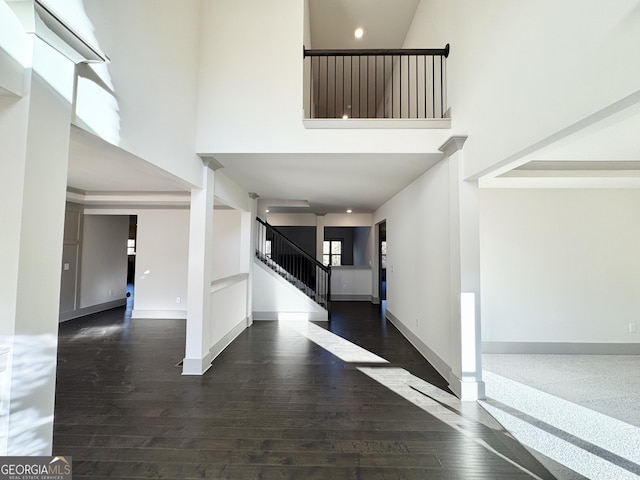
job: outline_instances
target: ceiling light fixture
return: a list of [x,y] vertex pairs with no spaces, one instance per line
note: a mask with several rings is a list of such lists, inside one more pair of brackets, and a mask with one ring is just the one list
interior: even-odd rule
[[354,35],[356,39],[361,39],[364,35],[364,29],[361,27],[359,27],[355,29]]
[[266,209],[265,212],[268,213],[269,213],[269,209]]
[[346,212],[348,213],[352,213],[352,209],[347,209]]
[[347,119],[350,117],[346,114],[345,113],[342,117],[342,119]]

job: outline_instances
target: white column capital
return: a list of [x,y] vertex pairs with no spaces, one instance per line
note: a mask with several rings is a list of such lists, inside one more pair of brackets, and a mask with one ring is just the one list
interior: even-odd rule
[[468,137],[466,136],[451,136],[448,140],[443,143],[438,149],[448,157],[452,155],[463,148],[463,146],[466,141]]
[[201,154],[202,155],[199,155],[202,161],[204,166],[209,168],[214,171],[225,167],[221,163],[216,160],[213,156],[209,155],[205,155]]

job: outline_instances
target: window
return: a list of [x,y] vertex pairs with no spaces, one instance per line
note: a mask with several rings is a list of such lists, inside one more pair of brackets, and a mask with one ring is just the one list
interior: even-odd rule
[[330,265],[333,266],[337,266],[342,265],[342,240],[325,240],[323,243],[323,264],[326,266]]
[[127,244],[127,251],[128,255],[135,255],[135,239],[128,239]]

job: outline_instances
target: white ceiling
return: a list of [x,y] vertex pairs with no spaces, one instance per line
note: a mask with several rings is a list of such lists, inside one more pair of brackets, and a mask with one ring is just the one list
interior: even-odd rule
[[[285,200],[307,200],[311,206],[303,211],[321,213],[344,212],[347,207],[357,212],[371,212],[393,196],[441,158],[441,154],[409,155],[370,154],[366,155],[299,155],[289,154],[235,155],[216,155],[216,159],[224,165],[224,173],[247,190],[258,193],[263,201],[270,198]],[[401,48],[420,0],[309,0],[312,40],[313,48]],[[98,193],[188,192],[189,187],[147,162],[76,127],[72,127],[68,179],[68,185],[74,189],[94,195],[96,199],[105,198]],[[355,39],[353,33],[357,26],[365,28],[365,36],[360,40]],[[279,207],[276,211],[287,211],[294,207]]]
[[514,187],[530,185],[538,186],[547,184],[557,187],[582,185],[588,187],[600,185],[604,187],[639,186],[640,166],[640,95],[635,94],[568,127],[541,143],[540,147],[496,171],[496,178],[483,180],[483,185],[498,187]]
[[[420,0],[309,0],[311,43],[307,48],[324,49],[357,48],[363,49],[370,48],[401,48]],[[354,38],[354,32],[357,27],[362,27],[366,34],[359,40]]]
[[[348,207],[357,212],[372,212],[439,160],[441,155],[391,154],[222,154],[215,157],[223,165],[225,174],[249,191],[258,193],[264,205],[269,199],[309,201],[310,208],[280,207],[274,211],[300,211],[320,213],[344,212]],[[532,172],[544,170],[547,177],[580,176],[584,170],[602,171],[602,175],[636,177],[640,168],[640,102],[634,97],[615,112],[603,112],[588,122],[580,122],[509,164],[493,172],[490,186],[517,185],[518,177],[542,176]],[[397,48],[401,46],[420,0],[309,0],[312,48]],[[72,126],[68,180],[69,186],[79,191],[99,193],[181,192],[188,195],[189,186],[149,163],[78,128]],[[353,30],[362,25],[366,33],[363,39],[355,40]]]
[[290,207],[276,207],[273,212],[338,213],[350,208],[356,213],[371,212],[384,203],[441,159],[442,154],[426,154],[221,154],[214,156],[224,167],[223,172],[248,190],[259,194],[263,204],[269,205],[268,199],[289,200],[307,200],[310,208]]
[[80,128],[72,126],[70,137],[68,179],[68,186],[84,192],[171,192],[190,191],[189,187],[161,169],[122,149],[106,142]]

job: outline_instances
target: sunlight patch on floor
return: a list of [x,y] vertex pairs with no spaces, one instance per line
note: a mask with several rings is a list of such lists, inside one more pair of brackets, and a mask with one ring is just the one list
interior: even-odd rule
[[[482,439],[477,437],[473,432],[473,428],[478,421],[488,427],[497,430],[502,430],[502,427],[487,416],[483,418],[470,412],[461,413],[465,410],[465,402],[460,401],[457,397],[442,390],[400,368],[374,367],[361,367],[357,369],[446,424],[480,446],[529,475],[531,478],[541,480],[541,478],[518,463],[498,451]],[[460,452],[460,462],[464,462],[465,457],[464,452]],[[479,409],[474,401],[470,406],[477,411]],[[510,435],[506,431],[504,435]]]
[[[457,431],[479,446],[529,475],[532,479],[543,480],[539,476],[498,451],[473,432],[479,421],[486,427],[496,430],[505,435],[511,436],[502,429],[501,425],[484,413],[476,403],[462,402],[455,396],[413,375],[403,368],[379,366],[359,366],[357,370],[389,389]],[[294,319],[288,321],[281,319],[279,323],[283,327],[296,331],[345,362],[369,364],[388,364],[388,361],[315,324]],[[461,452],[459,461],[464,463],[465,455]],[[474,461],[471,455],[468,460]]]
[[123,329],[123,325],[117,325],[109,325],[103,326],[87,327],[81,328],[77,334],[70,341],[76,341],[89,338],[112,336],[120,333]]
[[637,479],[640,471],[640,428],[628,424],[488,371],[484,371],[487,401],[481,402],[482,406],[507,428],[522,443],[578,473],[592,479]]
[[356,345],[334,334],[329,331],[310,322],[302,322],[298,320],[288,321],[280,320],[280,324],[301,334],[319,346],[346,362],[353,363],[389,363],[388,361],[363,348]]

